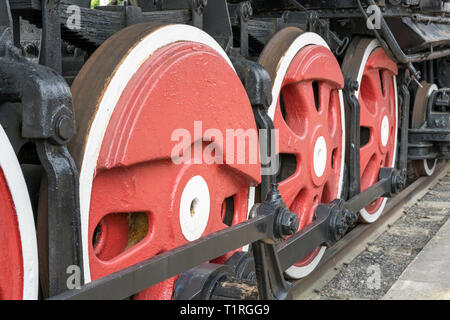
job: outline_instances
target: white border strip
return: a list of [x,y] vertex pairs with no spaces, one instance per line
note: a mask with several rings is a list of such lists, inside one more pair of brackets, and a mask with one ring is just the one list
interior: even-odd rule
[[38,298],[38,281],[39,281],[37,241],[35,227],[34,218],[28,191],[22,171],[12,146],[11,145],[8,138],[0,124],[0,144],[1,148],[0,157],[0,166],[2,169],[13,200],[17,217],[22,249],[24,281],[23,288],[23,300],[34,300]]

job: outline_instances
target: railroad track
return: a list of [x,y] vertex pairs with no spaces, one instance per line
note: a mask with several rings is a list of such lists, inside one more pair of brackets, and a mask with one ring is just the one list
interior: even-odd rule
[[363,252],[381,235],[388,230],[403,216],[407,213],[406,208],[419,201],[441,180],[450,172],[450,164],[442,164],[431,177],[420,177],[412,183],[395,197],[388,201],[384,213],[379,220],[371,224],[360,224],[357,226],[335,245],[328,249],[317,269],[306,278],[299,280],[294,283],[294,293],[293,295],[295,299],[321,299],[321,288],[323,288],[335,278],[342,270],[346,266]]

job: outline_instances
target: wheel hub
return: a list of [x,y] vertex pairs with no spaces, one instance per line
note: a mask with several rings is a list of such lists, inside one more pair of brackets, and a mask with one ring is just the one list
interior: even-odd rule
[[179,214],[180,218],[180,227],[185,238],[189,241],[193,241],[200,238],[206,228],[208,222],[210,211],[210,197],[208,185],[204,179],[199,174],[189,180],[182,193],[180,203],[180,210]]
[[316,175],[316,176],[320,178],[323,174],[326,168],[327,160],[327,147],[325,139],[322,135],[316,141],[314,149],[313,163],[314,171]]
[[389,139],[389,132],[390,130],[388,117],[385,115],[382,120],[381,125],[380,131],[381,135],[380,140],[383,147],[386,147],[387,144]]

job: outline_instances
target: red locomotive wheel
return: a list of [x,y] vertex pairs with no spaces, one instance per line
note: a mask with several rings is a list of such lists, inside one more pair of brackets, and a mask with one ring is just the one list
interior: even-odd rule
[[[275,128],[279,130],[279,148],[281,167],[279,178],[279,189],[286,204],[292,212],[296,212],[300,220],[300,230],[311,223],[314,218],[314,211],[319,203],[327,203],[340,196],[343,182],[343,166],[345,142],[344,115],[341,90],[345,84],[338,62],[323,39],[315,33],[303,33],[299,28],[289,27],[282,30],[271,39],[258,60],[269,72],[273,78],[272,89],[274,100],[269,109],[269,114],[274,122]],[[318,247],[306,257],[287,270],[286,275],[296,279],[306,276],[316,267],[324,253],[326,247]]]
[[[184,25],[172,25],[156,28],[140,23],[117,33],[100,47],[85,65],[72,86],[78,129],[71,150],[80,169],[80,205],[86,280],[96,279],[208,234],[246,220],[249,208],[249,187],[259,184],[260,169],[257,133],[250,103],[245,91],[228,58],[219,45],[206,33],[193,27]],[[136,294],[136,299],[171,299],[175,277]],[[228,143],[240,144],[237,138],[227,136],[231,130],[249,133],[247,139],[256,149],[234,150]],[[183,161],[173,158],[174,155],[183,155]],[[243,151],[248,154],[241,158]]]
[[37,246],[34,219],[26,184],[19,164],[12,147],[2,127],[0,126],[0,238],[0,299],[5,300],[32,299],[37,299],[38,295],[38,269]]
[[[343,63],[342,70],[346,76],[358,81],[360,87],[356,93],[360,104],[361,145],[360,156],[361,182],[361,190],[365,190],[377,182],[380,167],[394,167],[395,163],[397,144],[397,131],[398,121],[396,76],[398,72],[397,65],[380,46],[377,40],[363,38],[354,41],[348,49]],[[360,211],[360,216],[363,221],[369,223],[376,221],[382,213],[387,200],[386,198],[379,198]]]

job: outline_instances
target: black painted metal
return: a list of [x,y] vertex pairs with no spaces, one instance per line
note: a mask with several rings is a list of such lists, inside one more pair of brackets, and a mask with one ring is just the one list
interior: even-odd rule
[[253,14],[253,10],[250,1],[245,1],[238,4],[228,4],[231,20],[239,20],[240,38],[240,53],[242,57],[248,58],[249,54],[249,40],[248,23],[250,18]]
[[440,159],[450,159],[449,147],[450,145],[450,88],[444,88],[435,91],[431,94],[428,100],[428,105],[426,111],[426,122],[419,128],[410,128],[408,131],[408,159],[413,160],[431,159],[435,158]]
[[[273,184],[271,189],[268,194],[265,202],[254,207],[250,213],[250,217],[261,216],[269,214],[274,214],[274,225],[273,234],[268,237],[252,243],[252,251],[254,260],[256,280],[258,288],[259,297],[264,300],[270,299],[283,300],[291,298],[290,290],[292,286],[289,282],[285,280],[276,246],[276,240],[284,239],[286,235],[290,235],[298,229],[299,223],[297,215],[289,212],[286,208],[276,184]],[[283,225],[282,220],[278,218],[281,216],[290,216],[293,220],[288,220],[286,224],[289,230],[284,233],[279,231],[281,225]]]
[[394,190],[394,182],[395,178],[398,174],[398,170],[391,168],[381,168],[379,175],[379,181],[369,188],[366,189],[356,196],[352,198],[347,201],[345,207],[353,212],[357,212],[364,208],[376,199],[377,199],[383,196],[389,197],[393,193],[399,191],[395,188]]
[[151,286],[242,246],[251,243],[259,294],[262,299],[285,299],[290,297],[290,284],[284,280],[282,272],[305,256],[319,245],[326,245],[330,246],[341,238],[345,233],[356,221],[358,212],[374,200],[382,196],[389,196],[398,191],[395,185],[395,177],[399,175],[397,170],[390,168],[381,168],[379,182],[348,201],[336,200],[328,205],[319,205],[316,211],[316,219],[308,226],[295,234],[280,245],[276,246],[276,219],[280,205],[274,205],[270,201],[255,205],[252,209],[249,220],[239,224],[206,236],[178,248],[165,252],[147,260],[85,285],[80,289],[65,292],[50,299],[123,299]]
[[60,14],[59,10],[60,0],[45,0],[41,1],[42,9],[42,33],[40,55],[40,64],[50,67],[59,73],[62,73],[62,64],[61,41],[62,43],[61,33]]
[[250,281],[255,281],[256,277],[254,269],[254,262],[252,254],[250,252],[240,251],[235,253],[227,260],[225,264],[231,267],[235,275],[240,279],[244,279]]
[[198,28],[203,29],[203,13],[204,9],[207,5],[208,1],[206,0],[190,0],[191,4],[192,20],[193,26],[197,27]]
[[226,0],[214,0],[208,2],[203,12],[203,29],[215,39],[222,47],[227,53],[232,48],[233,44],[233,36],[229,12],[228,8],[228,4]]
[[0,4],[0,30],[3,34],[3,31],[7,28],[12,28],[13,26],[13,19],[11,13],[9,2],[8,0],[1,3]]
[[68,291],[50,299],[123,299],[160,282],[222,255],[252,242],[273,236],[273,228],[274,212],[270,214],[258,216],[245,222],[211,234],[172,250],[163,253],[130,267],[87,284],[78,290]]
[[178,300],[209,300],[214,290],[216,284],[224,278],[233,275],[233,271],[229,266],[211,263],[204,263],[199,266],[193,268],[181,274],[175,283],[174,294],[174,298]]
[[349,179],[348,183],[349,187],[349,199],[360,193],[360,105],[355,93],[359,86],[358,82],[350,79],[345,79],[345,86],[343,91],[347,102],[350,107],[350,121],[349,166]]
[[[271,160],[266,163],[262,163],[262,170],[272,167],[279,168],[279,163],[278,156],[272,157],[273,152],[272,147],[272,141],[275,141],[274,133],[274,125],[272,119],[268,116],[267,111],[272,102],[271,85],[271,79],[267,70],[257,63],[235,54],[231,59],[236,71],[244,86],[252,106],[256,123],[259,129],[265,130],[266,136],[266,143],[260,142],[260,151],[262,162],[265,160]],[[262,180],[260,189],[260,197],[261,201],[265,199],[275,181],[276,172],[272,175],[262,175]]]
[[[154,284],[181,273],[177,294],[182,297],[213,297],[215,285],[232,274],[233,281],[256,278],[261,298],[289,298],[290,284],[284,280],[282,272],[320,245],[330,246],[341,238],[357,220],[359,210],[381,196],[392,196],[404,186],[407,159],[450,158],[450,125],[448,89],[441,90],[430,98],[426,124],[420,128],[408,130],[409,106],[409,83],[402,83],[399,88],[401,100],[401,135],[399,169],[381,168],[378,183],[360,193],[359,142],[359,103],[354,94],[358,84],[347,82],[343,92],[351,108],[349,173],[350,192],[348,201],[337,199],[331,203],[318,205],[314,222],[284,242],[279,242],[295,228],[292,214],[283,207],[282,201],[270,193],[275,174],[262,176],[260,201],[271,195],[266,202],[255,206],[252,211],[252,219],[170,251],[86,285],[82,289],[61,294],[55,299],[125,298]],[[57,73],[61,73],[61,23],[64,13],[60,9],[60,0],[40,0],[40,7],[15,0],[13,7],[43,28],[40,63],[48,67],[34,65],[23,58],[17,47],[20,42],[20,32],[12,33],[12,19],[8,1],[0,1],[0,102],[13,102],[23,105],[21,138],[33,141],[48,178],[50,294],[54,295],[66,290],[66,268],[73,264],[82,267],[77,170],[65,145],[73,135],[74,126],[71,96],[69,88]],[[367,17],[360,1],[347,0],[327,1],[265,0],[239,1],[213,0],[161,0],[157,2],[140,0],[133,1],[140,6],[108,7],[109,12],[87,9],[89,0],[69,0],[83,6],[83,20],[86,13],[106,12],[102,17],[109,21],[98,30],[85,30],[81,33],[63,31],[71,36],[70,40],[92,50],[109,36],[126,26],[148,20],[161,19],[167,22],[192,23],[214,37],[228,53],[248,93],[258,128],[268,130],[267,143],[262,145],[261,154],[271,155],[273,123],[266,113],[271,101],[271,80],[266,70],[252,60],[251,51],[257,49],[281,27],[295,25],[322,35],[337,56],[343,53],[349,41],[345,32],[332,24],[334,19],[358,18]],[[394,37],[386,21],[382,19],[381,35],[374,31],[381,43],[399,62],[407,65],[416,79],[420,76],[412,63],[436,58],[450,54],[450,50],[445,48],[431,52],[405,54]],[[412,15],[414,7],[430,14],[441,11],[436,7],[437,1],[426,0],[416,6],[411,2],[398,9],[391,0],[382,14],[387,17],[410,17],[417,22],[448,23],[445,18]],[[252,244],[250,253],[228,268],[211,264],[198,265],[246,244]],[[234,28],[239,28],[240,55],[234,56],[232,21]],[[198,283],[188,292],[182,279],[192,279],[198,276]],[[16,13],[14,26],[17,30],[18,21]],[[252,7],[257,15],[252,20]],[[119,11],[124,14],[116,16],[112,13]],[[262,166],[274,166],[272,161]],[[102,35],[91,36],[100,30]],[[354,34],[361,31],[353,27]],[[405,143],[408,137],[410,147]]]
[[65,2],[69,2],[71,4],[77,5],[81,7],[88,8],[90,8],[91,2],[91,0],[69,0]]
[[[402,83],[399,87],[400,96],[399,100],[401,109],[399,120],[400,118],[400,123],[398,127],[400,128],[400,142],[399,165],[399,169],[403,180],[402,183],[406,184],[407,171],[408,149],[408,135],[409,121],[410,99],[410,93],[408,87],[406,83]],[[403,184],[402,188],[405,186]]]
[[[413,78],[418,82],[421,78],[420,72],[416,70],[412,63],[412,57],[405,54],[395,38],[392,33],[383,16],[380,16],[380,28],[379,32],[375,27],[373,31],[380,43],[383,47],[391,56],[396,62],[406,64],[411,73]],[[361,3],[361,0],[357,0],[360,11],[368,22],[369,18],[366,12]],[[372,0],[367,0],[370,5],[376,6],[376,3]]]
[[[46,172],[48,180],[48,221],[50,280],[50,294],[54,295],[67,290],[67,268],[72,265],[77,265],[83,271],[80,237],[80,224],[78,188],[78,173],[73,160],[66,148],[66,144],[71,138],[74,132],[74,124],[72,98],[69,88],[64,79],[53,70],[47,67],[31,63],[22,56],[21,50],[14,46],[12,31],[2,18],[0,32],[0,101],[20,103],[22,107],[21,130],[21,139],[26,139],[35,143],[40,161]],[[1,12],[9,11],[8,1],[2,3]]]

